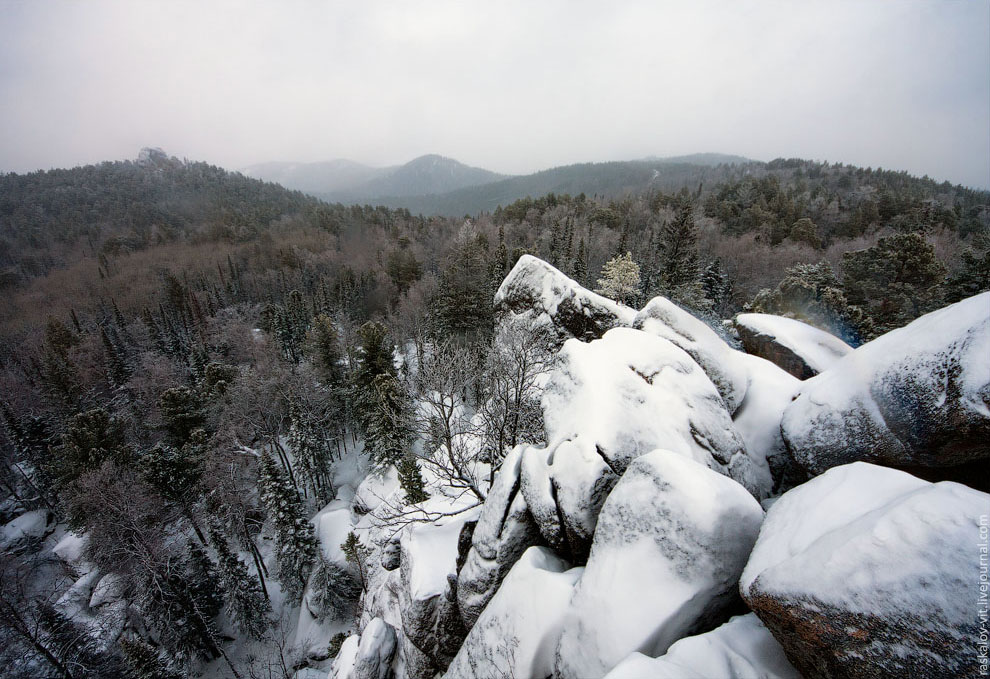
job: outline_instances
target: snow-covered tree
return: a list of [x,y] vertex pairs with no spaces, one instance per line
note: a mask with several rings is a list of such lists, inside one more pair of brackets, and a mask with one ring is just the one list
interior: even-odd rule
[[279,579],[290,603],[298,603],[305,588],[310,570],[317,553],[317,543],[312,525],[305,514],[303,504],[295,487],[280,468],[268,454],[263,453],[259,467],[259,480],[262,500],[272,521],[275,531],[276,553],[279,569]]
[[225,611],[242,632],[256,639],[260,639],[270,624],[268,617],[271,609],[256,579],[251,576],[247,567],[230,548],[226,540],[215,527],[210,530],[211,543],[218,557],[217,572],[221,590],[223,591]]
[[606,262],[602,269],[602,277],[598,279],[598,287],[595,291],[605,296],[625,304],[634,304],[640,292],[640,267],[632,258],[631,252],[617,256]]
[[396,465],[403,459],[411,443],[410,407],[408,395],[399,380],[390,374],[381,374],[373,380],[368,401],[363,412],[363,418],[365,433],[365,448],[370,452],[373,462],[380,468]]
[[154,646],[140,639],[134,639],[122,638],[119,642],[129,679],[185,679],[186,675],[172,666]]

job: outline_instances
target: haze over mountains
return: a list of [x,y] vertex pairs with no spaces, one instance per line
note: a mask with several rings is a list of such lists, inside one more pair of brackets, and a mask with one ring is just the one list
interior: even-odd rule
[[553,168],[526,175],[510,176],[466,165],[456,160],[433,154],[421,156],[403,165],[378,168],[343,159],[312,163],[270,162],[251,166],[241,170],[247,176],[277,183],[331,202],[352,203],[372,202],[394,208],[405,208],[414,213],[449,215],[473,214],[509,204],[521,198],[552,193],[617,195],[650,187],[669,190],[703,181],[712,169],[720,165],[758,163],[742,157],[715,153],[703,153],[667,158],[649,157],[642,160],[575,164]]

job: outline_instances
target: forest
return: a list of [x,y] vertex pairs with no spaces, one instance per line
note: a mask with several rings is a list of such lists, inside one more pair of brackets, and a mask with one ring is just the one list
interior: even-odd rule
[[[747,311],[804,320],[856,347],[937,309],[990,289],[990,193],[888,170],[795,159],[720,165],[677,185],[612,195],[548,193],[458,218],[415,215],[407,209],[331,203],[210,165],[151,152],[137,160],[0,177],[0,522],[4,525],[0,572],[0,660],[10,677],[285,677],[336,656],[370,592],[369,558],[385,547],[352,530],[340,546],[342,559],[327,558],[311,519],[335,499],[356,469],[398,478],[406,503],[385,509],[394,529],[436,517],[419,507],[439,478],[466,510],[486,501],[504,457],[518,444],[547,442],[537,388],[554,364],[554,341],[538,333],[519,333],[498,325],[492,299],[521,256],[535,255],[578,284],[635,309],[662,295],[737,345],[721,321]],[[320,654],[293,642],[301,607],[333,633]]]

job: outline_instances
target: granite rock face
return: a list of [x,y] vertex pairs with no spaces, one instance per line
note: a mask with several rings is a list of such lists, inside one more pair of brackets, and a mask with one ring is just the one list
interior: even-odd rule
[[823,373],[805,382],[797,399],[785,409],[781,425],[783,437],[795,460],[814,475],[832,467],[860,460],[896,467],[948,467],[990,458],[990,293],[984,293],[928,314],[901,328],[890,332],[854,350]]
[[791,663],[806,677],[951,677],[976,676],[977,668],[976,560],[980,538],[980,517],[988,514],[990,495],[951,482],[929,483],[900,471],[861,462],[834,468],[785,494],[770,508],[740,582],[742,597],[783,647]]
[[797,320],[768,314],[749,313],[737,315],[734,324],[744,348],[747,352],[770,361],[797,378],[803,380],[813,377],[827,369],[854,349],[847,344],[831,334]]

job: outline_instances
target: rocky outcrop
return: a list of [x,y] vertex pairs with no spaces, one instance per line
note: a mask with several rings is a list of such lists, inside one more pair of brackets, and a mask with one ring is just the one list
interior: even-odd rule
[[389,679],[391,675],[391,663],[397,649],[397,637],[395,629],[386,623],[380,618],[375,618],[366,627],[362,633],[352,669],[346,679]]
[[781,647],[755,614],[739,615],[708,633],[684,638],[674,643],[665,655],[655,659],[639,653],[630,655],[606,675],[606,679],[737,679],[801,679],[801,675],[788,661]]
[[548,677],[553,670],[554,652],[560,633],[562,619],[581,568],[569,569],[569,565],[544,547],[532,547],[525,552],[508,573],[497,593],[480,616],[445,675],[446,679],[485,679],[504,676],[525,677]]
[[551,330],[559,343],[571,337],[586,341],[600,337],[611,328],[630,325],[636,313],[634,310],[587,290],[544,261],[530,255],[522,255],[497,291],[494,301],[496,315],[501,322],[520,322],[529,327],[543,327]]
[[797,320],[768,314],[749,313],[737,315],[734,324],[744,348],[747,352],[770,361],[798,379],[805,380],[822,372],[853,350],[849,345],[829,333]]
[[781,644],[791,662],[807,677],[952,677],[977,675],[976,557],[980,538],[980,520],[990,505],[989,495],[952,482],[928,483],[903,472],[863,463],[840,466],[786,493],[770,509],[739,586],[745,600]]
[[784,438],[795,459],[813,475],[832,467],[859,460],[899,467],[946,467],[990,458],[990,293],[984,293],[924,316],[858,348],[823,373],[805,383],[799,396],[785,411],[781,425]]
[[540,543],[540,533],[530,513],[525,499],[520,489],[520,458],[523,448],[519,446],[507,455],[489,493],[473,533],[471,547],[458,577],[457,599],[463,621],[468,629],[474,624],[481,612],[495,593],[508,571],[527,548]]
[[706,373],[722,397],[730,413],[735,413],[745,396],[748,387],[749,377],[746,367],[739,359],[739,352],[732,348],[709,326],[664,297],[655,297],[635,316],[632,327],[668,340],[686,352]]
[[656,448],[663,448],[682,454],[738,481],[758,498],[766,497],[772,482],[765,461],[749,456],[714,385],[693,359],[670,341],[648,333],[628,328],[617,328],[606,333],[602,339],[586,343],[570,339],[558,354],[558,366],[551,376],[542,401],[546,429],[550,442],[587,438],[611,470],[620,475],[635,458]]
[[660,449],[634,460],[605,502],[598,520],[588,563],[569,604],[556,654],[554,676],[563,679],[589,679],[603,676],[627,655],[637,651],[652,655],[663,654],[671,643],[688,634],[712,628],[724,620],[738,600],[737,583],[764,517],[759,503],[738,483],[682,455]]

